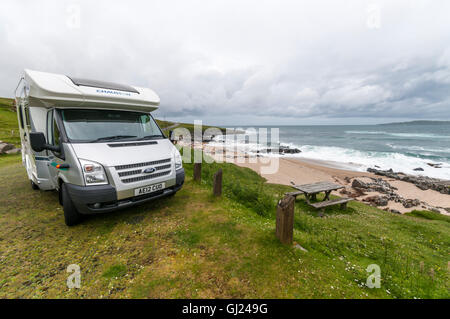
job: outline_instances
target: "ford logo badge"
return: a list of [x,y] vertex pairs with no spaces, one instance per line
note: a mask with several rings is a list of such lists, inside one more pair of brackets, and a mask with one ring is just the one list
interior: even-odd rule
[[148,168],[144,170],[143,173],[149,174],[154,172],[157,170],[154,168]]

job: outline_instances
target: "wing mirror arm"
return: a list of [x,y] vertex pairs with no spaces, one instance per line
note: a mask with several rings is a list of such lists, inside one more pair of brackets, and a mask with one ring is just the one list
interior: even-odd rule
[[59,146],[54,146],[49,144],[45,144],[45,149],[58,153],[62,152],[61,151],[61,147]]

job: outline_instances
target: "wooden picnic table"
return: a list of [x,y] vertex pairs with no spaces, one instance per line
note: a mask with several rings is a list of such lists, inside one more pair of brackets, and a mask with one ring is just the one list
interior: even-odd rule
[[[334,190],[342,189],[344,186],[330,182],[324,181],[326,182],[321,182],[309,184],[299,185],[292,186],[299,191],[296,192],[286,193],[295,197],[303,193],[305,197],[307,204],[317,209],[321,209],[321,214],[323,214],[323,209],[328,206],[339,204],[345,210],[347,202],[351,201],[351,198],[342,198],[331,200],[329,199],[330,193]],[[321,192],[325,192],[325,196],[322,202],[311,203],[311,200],[316,200],[316,195]]]
[[329,200],[329,196],[332,191],[344,188],[344,186],[330,182],[323,182],[314,183],[310,184],[298,185],[292,186],[295,188],[304,193],[307,203],[310,204],[310,200],[316,200],[316,196],[318,193],[325,192],[325,196],[323,200],[324,201],[325,201]]

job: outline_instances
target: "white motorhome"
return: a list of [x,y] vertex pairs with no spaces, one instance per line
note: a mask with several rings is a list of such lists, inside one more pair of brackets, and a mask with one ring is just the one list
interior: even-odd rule
[[104,213],[128,207],[154,199],[175,194],[184,184],[184,171],[180,154],[173,144],[163,133],[150,113],[158,108],[160,100],[156,93],[149,89],[107,82],[82,79],[56,74],[25,70],[16,90],[16,103],[22,147],[22,159],[33,189],[50,190],[58,189],[60,202],[64,209],[65,223],[70,226],[78,223],[83,214]]

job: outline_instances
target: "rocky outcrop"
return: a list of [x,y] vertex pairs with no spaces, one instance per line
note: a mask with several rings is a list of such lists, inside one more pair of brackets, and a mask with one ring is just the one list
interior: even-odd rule
[[406,182],[412,183],[422,190],[426,190],[431,189],[439,192],[443,194],[450,194],[450,181],[441,180],[424,176],[416,176],[399,173],[394,172],[392,169],[388,170],[381,170],[370,168],[366,170],[376,175],[383,176],[387,177]]
[[409,208],[419,206],[421,203],[422,202],[417,199],[404,199],[400,202],[402,202],[402,204],[405,208]]
[[392,186],[387,182],[380,178],[374,179],[376,178],[372,178],[372,182],[364,182],[358,179],[354,179],[352,183],[352,187],[356,189],[358,189],[366,191],[374,191],[379,192],[385,194],[394,194],[394,191],[398,189]]
[[294,154],[301,153],[301,150],[297,148],[291,148],[288,146],[280,146],[279,151],[281,152],[279,153],[288,154]]
[[[402,197],[395,192],[397,189],[381,178],[365,177],[370,181],[364,181],[357,178],[353,180],[351,185],[353,189],[357,192],[364,194],[367,192],[378,192],[384,195],[375,195],[367,197],[362,199],[362,201],[367,202],[373,206],[387,206],[389,201],[393,201],[402,204],[405,208],[409,208],[418,206],[422,204],[422,202],[416,199],[406,199]],[[344,191],[350,195],[353,192]]]
[[389,201],[389,197],[388,196],[384,196],[377,195],[373,196],[367,197],[363,199],[364,202],[368,202],[374,206],[387,206]]
[[279,154],[294,154],[301,153],[301,150],[297,148],[291,148],[288,146],[281,146],[278,148],[269,148],[257,151],[257,153],[262,154],[266,153]]
[[18,148],[14,148],[14,149],[7,151],[6,154],[19,154],[21,151],[22,150]]
[[0,154],[3,154],[10,150],[14,149],[15,148],[14,145],[9,144],[5,143],[0,143]]
[[17,148],[12,144],[7,143],[0,141],[0,154],[16,154],[20,153],[21,150]]
[[357,198],[366,195],[366,193],[360,188],[353,188],[349,189],[345,188],[340,191],[340,194],[345,195],[346,197]]

